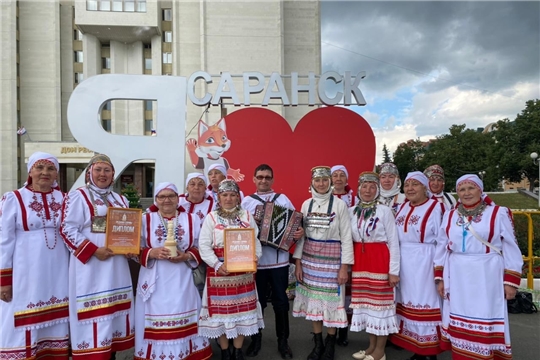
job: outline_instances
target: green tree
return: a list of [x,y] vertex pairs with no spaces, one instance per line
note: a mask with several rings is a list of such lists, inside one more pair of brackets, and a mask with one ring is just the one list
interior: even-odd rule
[[393,155],[393,161],[397,166],[399,171],[400,177],[403,183],[405,178],[409,172],[418,170],[419,171],[423,171],[423,168],[421,164],[422,159],[426,150],[424,145],[420,139],[410,140],[408,142],[400,144],[396,150]]
[[497,142],[495,147],[496,159],[502,177],[512,182],[520,182],[523,178],[527,178],[530,183],[530,190],[533,190],[535,181],[539,180],[538,179],[539,166],[534,164],[530,157],[531,152],[540,153],[540,100],[527,100],[525,109],[516,117],[515,121],[504,119],[497,122],[496,130],[492,133]]
[[431,142],[427,148],[421,162],[422,169],[434,164],[440,165],[445,170],[445,191],[451,191],[455,190],[455,183],[458,178],[467,173],[480,174],[479,176],[483,179],[485,191],[497,190],[499,175],[499,170],[497,167],[497,162],[493,160],[493,150],[495,142],[491,133],[486,134],[472,129],[466,129],[466,124],[461,125],[452,125],[449,129],[450,133],[439,136],[436,141]]
[[386,145],[387,144],[383,144],[383,150],[382,148],[383,154],[383,163],[393,162],[390,156],[389,151]]
[[141,207],[140,200],[140,196],[136,187],[132,184],[129,184],[122,190],[122,194],[126,197],[129,202],[129,207],[132,208],[139,208]]

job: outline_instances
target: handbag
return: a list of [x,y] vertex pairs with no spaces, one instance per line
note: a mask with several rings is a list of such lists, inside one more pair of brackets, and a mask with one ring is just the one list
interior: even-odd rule
[[192,270],[193,280],[196,287],[199,287],[204,286],[206,279],[206,263],[202,262],[202,263],[197,266],[198,267],[192,268]]
[[508,312],[513,314],[522,313],[530,314],[535,313],[538,311],[537,307],[534,303],[532,299],[532,294],[528,292],[518,291],[515,298],[507,301],[508,308]]

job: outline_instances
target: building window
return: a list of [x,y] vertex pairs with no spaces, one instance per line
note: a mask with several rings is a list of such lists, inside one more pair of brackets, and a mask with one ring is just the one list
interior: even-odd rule
[[122,0],[113,0],[112,7],[112,11],[116,11],[119,12],[123,11]]
[[145,70],[152,70],[152,59],[150,58],[146,58],[145,61]]
[[145,103],[145,110],[148,111],[152,111],[153,109],[153,101],[146,100]]
[[84,79],[84,74],[82,73],[75,73],[74,80],[75,84],[77,84],[81,83]]
[[76,29],[74,31],[74,40],[82,40],[82,32],[80,30]]
[[135,0],[124,0],[124,11],[127,12],[134,12],[135,10]]
[[110,0],[100,0],[99,3],[99,10],[102,11],[110,11],[111,9],[111,5]]
[[153,128],[153,120],[145,120],[145,128],[144,130],[147,135],[151,134],[151,132]]
[[104,102],[102,110],[111,111],[112,105],[111,106],[111,101],[109,101],[105,103]]
[[137,12],[146,12],[146,0],[138,0],[137,3]]
[[168,52],[164,53],[163,54],[163,64],[172,64],[172,53]]
[[109,119],[102,119],[102,126],[105,131],[110,132],[111,132],[111,120]]
[[163,9],[162,12],[162,20],[165,21],[172,21],[172,9]]
[[87,10],[91,11],[95,11],[98,10],[97,1],[98,0],[87,0],[86,5],[87,3]]
[[163,34],[163,42],[167,43],[171,43],[172,41],[172,31],[165,31]]
[[74,51],[74,62],[78,63],[82,63],[83,61],[83,52],[81,51]]
[[111,61],[109,57],[102,57],[102,69],[110,69],[111,67]]

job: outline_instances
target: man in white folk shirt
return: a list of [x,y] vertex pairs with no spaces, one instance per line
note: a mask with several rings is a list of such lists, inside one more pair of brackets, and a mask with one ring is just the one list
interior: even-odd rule
[[[275,325],[278,342],[278,351],[283,359],[290,359],[293,355],[288,343],[289,331],[289,301],[286,292],[288,285],[289,261],[289,253],[269,246],[263,246],[263,254],[258,263],[256,278],[256,284],[260,302],[263,312],[267,305],[267,296],[268,284],[271,288],[271,300],[275,315]],[[272,168],[266,164],[261,164],[255,170],[253,180],[256,186],[256,193],[244,198],[241,205],[246,210],[253,214],[257,206],[269,202],[273,202],[277,205],[294,210],[294,206],[285,194],[276,194],[272,188],[274,181]],[[260,330],[257,334],[252,336],[252,340],[245,355],[252,357],[256,356],[261,348],[262,334]],[[299,228],[294,234],[294,239],[301,239],[304,234],[303,228]]]

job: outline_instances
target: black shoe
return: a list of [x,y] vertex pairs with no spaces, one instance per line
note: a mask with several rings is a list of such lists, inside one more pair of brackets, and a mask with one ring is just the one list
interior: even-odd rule
[[292,351],[288,343],[287,339],[278,339],[278,350],[283,360],[284,359],[292,359],[293,356]]
[[244,360],[244,356],[241,348],[233,348],[233,352],[232,355],[231,360]]
[[221,349],[221,360],[231,360],[231,355],[228,347],[227,349]]
[[338,330],[336,344],[340,346],[345,347],[348,345],[348,328],[346,327],[344,328],[339,328]]
[[405,359],[408,360],[426,360],[428,359],[424,356],[416,354],[415,354],[409,358]]
[[261,349],[262,335],[261,331],[260,331],[256,334],[251,336],[251,342],[247,349],[246,354],[246,356],[250,357],[254,357],[257,356]]
[[324,346],[322,337],[322,333],[316,333],[318,334],[313,334],[313,339],[315,343],[315,346],[311,352],[308,356],[307,360],[320,360],[324,352]]
[[116,352],[112,352],[111,355],[110,360],[116,360]]
[[325,340],[325,346],[323,355],[320,360],[334,360],[335,348],[336,338],[336,334],[332,335],[328,334]]
[[424,359],[427,360],[437,360],[437,356],[436,355],[432,355],[430,356],[425,356]]

